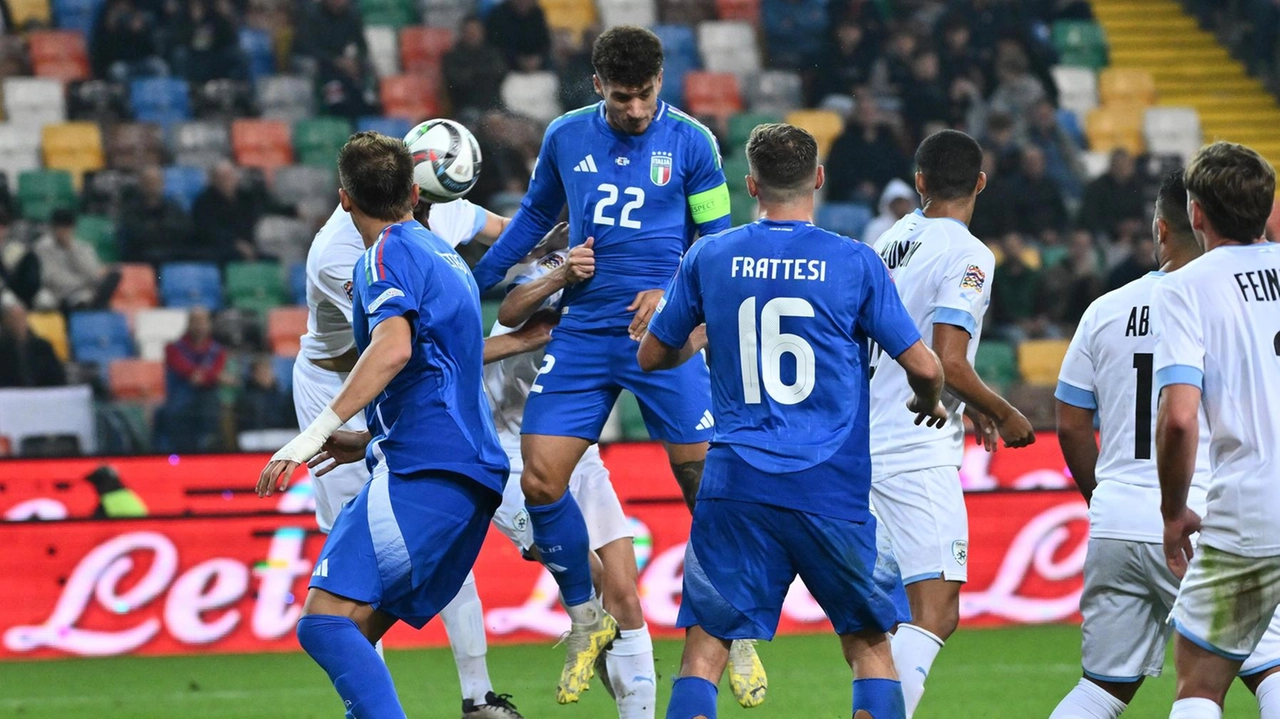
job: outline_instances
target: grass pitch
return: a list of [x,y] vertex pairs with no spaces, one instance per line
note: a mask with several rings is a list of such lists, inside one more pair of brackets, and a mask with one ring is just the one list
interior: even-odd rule
[[[323,672],[302,653],[281,654],[89,659],[0,664],[0,717],[52,719],[172,719],[339,719],[343,711]],[[1079,629],[1070,625],[992,630],[962,630],[948,644],[936,663],[917,719],[1043,719],[1079,678]],[[721,689],[720,716],[732,719],[847,719],[850,715],[850,680],[834,636],[787,636],[759,647],[771,681],[766,704],[746,712],[736,706],[725,680]],[[598,681],[578,705],[560,707],[554,703],[554,685],[563,658],[562,649],[548,645],[491,647],[490,673],[498,690],[510,693],[526,718],[607,719],[618,715]],[[448,650],[391,651],[387,657],[407,713],[412,719],[455,719],[460,715],[456,676]],[[1148,681],[1125,715],[1126,719],[1161,719],[1167,717],[1173,694],[1172,662],[1163,678]],[[659,676],[658,717],[662,717],[680,653],[680,643],[662,640],[655,648]],[[1255,719],[1258,715],[1252,696],[1238,683],[1228,699],[1227,718]]]

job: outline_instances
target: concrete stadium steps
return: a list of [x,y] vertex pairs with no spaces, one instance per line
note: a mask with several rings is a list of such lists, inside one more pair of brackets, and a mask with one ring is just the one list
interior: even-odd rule
[[1201,29],[1176,0],[1091,0],[1095,15],[1107,34],[1112,67],[1150,71],[1155,81],[1159,106],[1193,106],[1199,113],[1206,142],[1221,139],[1249,144],[1275,164],[1280,164],[1280,103],[1261,83],[1247,74],[1242,64],[1232,58],[1213,35]]

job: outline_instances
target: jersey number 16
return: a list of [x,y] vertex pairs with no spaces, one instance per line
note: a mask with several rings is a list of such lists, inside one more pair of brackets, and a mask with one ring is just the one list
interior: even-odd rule
[[[757,297],[747,297],[738,308],[739,347],[745,404],[761,404],[760,387],[762,380],[766,394],[779,404],[794,405],[806,399],[815,387],[815,356],[812,346],[801,336],[782,332],[780,325],[783,317],[815,317],[814,307],[803,298],[780,297],[767,301],[760,312],[758,334],[757,329]],[[795,362],[795,377],[792,383],[786,384],[780,375],[783,355],[791,355]]]

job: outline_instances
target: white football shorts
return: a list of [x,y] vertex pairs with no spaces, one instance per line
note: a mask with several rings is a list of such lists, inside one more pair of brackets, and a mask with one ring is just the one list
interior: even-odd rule
[[[618,539],[634,537],[634,533],[624,513],[610,480],[610,476],[600,457],[598,445],[592,444],[576,467],[569,483],[569,490],[580,508],[587,526],[590,548],[596,550]],[[493,523],[523,554],[533,546],[533,536],[520,483],[523,465],[517,437],[513,443],[508,435],[500,435],[512,467],[505,489],[502,503],[493,518]]]
[[[1172,620],[1178,633],[1203,649],[1235,661],[1246,661],[1260,644],[1269,627],[1275,625],[1274,615],[1280,603],[1280,556],[1256,558],[1241,556],[1201,544],[1196,549],[1172,610]],[[1241,673],[1259,673],[1269,662],[1272,667],[1279,663],[1259,657],[1249,668],[1242,666]],[[1267,642],[1273,648],[1276,642]]]
[[958,472],[956,467],[936,467],[873,478],[871,485],[871,502],[897,559],[905,586],[923,580],[940,578],[950,581],[967,582],[968,536],[968,519]]
[[[296,413],[300,427],[305,427],[315,420],[338,392],[346,378],[346,374],[333,372],[319,368],[303,357],[299,357],[293,367],[293,394]],[[311,476],[316,504],[317,522],[321,531],[327,533],[343,505],[357,495],[371,477],[364,462],[355,462],[338,467],[322,477]],[[359,412],[341,427],[353,431],[363,431],[367,428],[363,412]]]

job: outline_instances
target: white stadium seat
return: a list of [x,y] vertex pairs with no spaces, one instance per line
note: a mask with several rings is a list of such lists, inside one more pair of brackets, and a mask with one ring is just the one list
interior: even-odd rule
[[384,26],[367,26],[365,30],[365,37],[370,57],[379,77],[386,77],[400,74],[398,42],[397,32],[395,28]]
[[798,74],[790,71],[776,70],[767,70],[748,77],[744,87],[745,98],[751,110],[757,112],[767,112],[782,115],[804,105],[802,81]]
[[1089,112],[1098,106],[1098,83],[1096,74],[1092,69],[1072,66],[1054,66],[1051,71],[1059,92],[1059,107],[1072,111],[1082,122]]
[[627,24],[651,27],[657,22],[657,10],[655,0],[598,0],[597,4],[599,8],[603,26],[608,27]]
[[529,73],[511,72],[504,80],[501,86],[500,93],[503,104],[510,112],[528,117],[544,123],[550,122],[563,112],[558,100],[559,82],[555,74],[548,71]]
[[761,57],[757,41],[755,28],[747,21],[708,21],[699,24],[697,31],[699,48],[703,63],[703,69],[712,72],[727,72],[736,74],[743,80],[761,70]]
[[39,149],[39,132],[33,132],[31,127],[0,122],[0,172],[4,173],[11,188],[16,188],[19,173],[30,170],[38,169],[41,165]]
[[139,349],[140,356],[145,360],[164,361],[164,352],[166,345],[178,339],[186,330],[188,319],[188,313],[185,309],[165,308],[138,310],[133,319],[135,339]]
[[[264,253],[277,258],[284,265],[304,260],[314,233],[307,223],[299,219],[277,216],[267,216],[259,220],[255,228],[255,243]],[[327,204],[332,212],[333,201],[329,201]]]
[[1175,154],[1181,157],[1184,163],[1203,145],[1203,136],[1197,111],[1189,107],[1154,107],[1147,109],[1144,117],[1143,130],[1148,150],[1156,154]]
[[312,83],[308,78],[301,76],[277,75],[260,78],[257,84],[257,100],[262,111],[262,118],[283,120],[291,123],[312,117],[316,113],[314,92]]
[[20,125],[37,127],[65,122],[67,118],[65,93],[63,83],[59,80],[47,78],[10,77],[3,80],[4,107],[6,116],[12,122]]
[[1106,173],[1109,168],[1110,160],[1110,153],[1103,151],[1086,151],[1081,154],[1081,159],[1085,169],[1085,173],[1088,180],[1095,179]]

